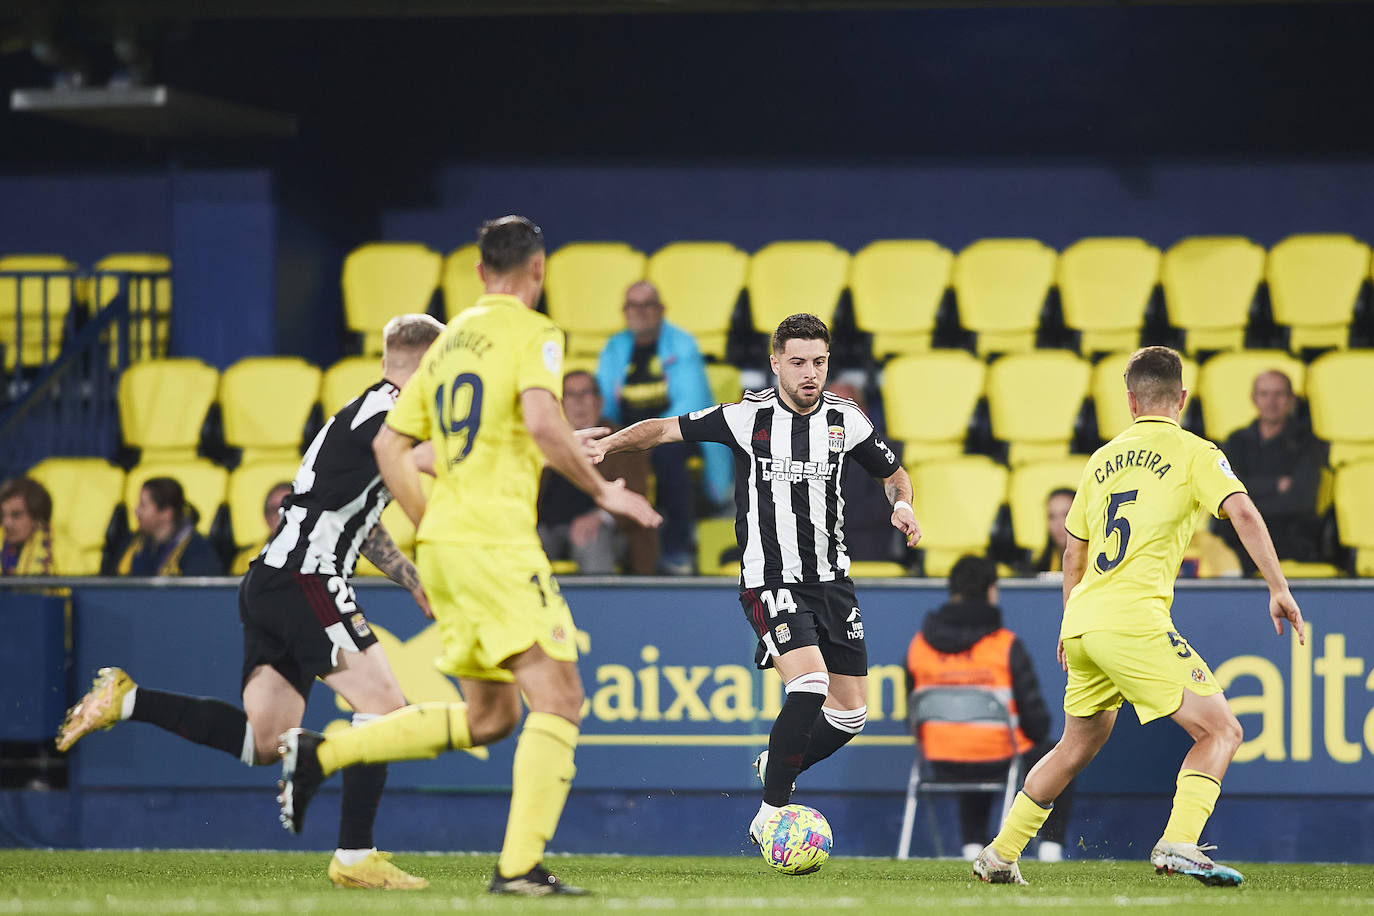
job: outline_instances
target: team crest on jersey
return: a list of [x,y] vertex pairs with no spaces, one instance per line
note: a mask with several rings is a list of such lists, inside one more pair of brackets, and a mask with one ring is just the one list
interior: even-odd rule
[[352,627],[357,636],[361,638],[366,638],[372,633],[362,612],[358,612],[351,615],[349,619]]
[[783,644],[789,642],[791,637],[789,624],[782,623],[777,625],[774,631],[776,640],[779,644]]
[[843,448],[845,436],[843,426],[833,425],[828,427],[828,447],[830,452],[842,452]]
[[557,625],[552,628],[551,633],[553,639],[556,642],[562,643],[567,641],[567,634],[565,629],[562,625]]
[[1206,682],[1206,675],[1203,669],[1201,667],[1192,669],[1191,674],[1192,679],[1199,684]]

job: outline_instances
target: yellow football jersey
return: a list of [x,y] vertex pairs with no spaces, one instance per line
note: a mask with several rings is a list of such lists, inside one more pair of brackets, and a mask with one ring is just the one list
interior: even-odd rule
[[536,502],[543,457],[525,427],[519,396],[527,389],[543,387],[561,399],[564,334],[551,320],[509,295],[486,295],[453,318],[426,353],[419,368],[405,386],[386,422],[393,430],[420,440],[434,440],[436,481],[416,536],[417,542],[522,546],[540,544],[536,530]]
[[1081,582],[1070,592],[1060,634],[1065,639],[1091,631],[1142,632],[1173,629],[1169,611],[1180,562],[1198,521],[1208,514],[1224,518],[1220,505],[1229,495],[1246,490],[1217,446],[1182,429],[1175,421],[1146,415],[1091,455],[1065,522],[1070,535],[1087,542],[1086,568]]

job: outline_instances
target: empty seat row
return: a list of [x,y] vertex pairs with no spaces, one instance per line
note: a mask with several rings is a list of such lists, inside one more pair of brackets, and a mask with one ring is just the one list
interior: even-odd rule
[[[1046,296],[1057,286],[1067,327],[1080,333],[1080,351],[1086,354],[1134,348],[1156,287],[1162,288],[1169,322],[1184,330],[1187,352],[1239,349],[1260,282],[1267,282],[1276,322],[1290,329],[1290,350],[1345,346],[1359,292],[1371,274],[1370,246],[1346,234],[1291,235],[1269,251],[1241,236],[1187,237],[1163,252],[1138,237],[1085,238],[1059,253],[1035,239],[987,239],[974,242],[957,254],[930,240],[881,240],[853,254],[825,241],[776,242],[750,255],[725,242],[672,243],[650,257],[621,242],[571,243],[549,255],[546,290],[548,312],[569,334],[572,353],[595,354],[608,335],[623,327],[620,311],[626,286],[644,278],[658,284],[672,320],[696,335],[703,353],[722,359],[733,310],[741,292],[747,289],[754,330],[767,334],[787,314],[810,311],[829,321],[844,290],[850,289],[857,328],[873,335],[873,353],[880,357],[929,349],[941,301],[952,287],[962,327],[975,333],[978,354],[1032,350]],[[369,243],[351,252],[343,267],[343,295],[348,327],[363,334],[367,352],[380,352],[379,327],[395,313],[426,310],[435,291],[442,288],[448,316],[468,306],[481,294],[475,245],[462,246],[447,257],[415,243]]]

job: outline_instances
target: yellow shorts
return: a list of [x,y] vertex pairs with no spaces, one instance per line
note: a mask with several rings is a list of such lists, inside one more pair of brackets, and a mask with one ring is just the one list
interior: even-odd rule
[[1141,724],[1173,714],[1180,707],[1185,687],[1201,697],[1220,693],[1221,689],[1207,664],[1177,632],[1160,630],[1145,634],[1094,631],[1063,640],[1068,669],[1064,703],[1065,713],[1078,717],[1088,717],[1100,711],[1119,708],[1124,699],[1131,703]]
[[420,543],[417,548],[417,568],[440,629],[444,655],[434,661],[438,669],[451,676],[505,682],[515,680],[502,663],[537,644],[554,660],[576,662],[575,626],[568,606],[561,594],[546,556],[540,547],[494,547]]

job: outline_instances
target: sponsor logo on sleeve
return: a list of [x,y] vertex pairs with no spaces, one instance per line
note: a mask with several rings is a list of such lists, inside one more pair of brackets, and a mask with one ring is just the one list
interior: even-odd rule
[[556,341],[549,340],[544,343],[542,349],[542,360],[547,370],[552,374],[558,374],[561,368],[563,356],[562,349]]
[[688,413],[689,420],[697,421],[714,411],[718,410],[720,405],[715,405],[711,407],[697,410]]
[[1223,456],[1218,459],[1218,466],[1225,475],[1232,479],[1239,479],[1231,467],[1228,460]]

